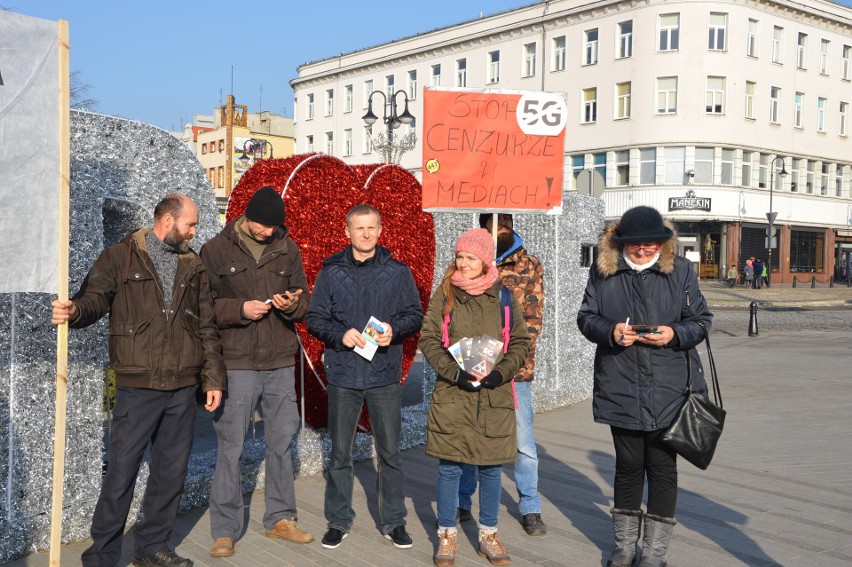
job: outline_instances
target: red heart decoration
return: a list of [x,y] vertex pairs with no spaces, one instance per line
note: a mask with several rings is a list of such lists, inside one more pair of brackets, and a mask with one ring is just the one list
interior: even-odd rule
[[[422,211],[421,184],[405,169],[393,164],[377,164],[350,166],[336,158],[322,154],[301,154],[282,159],[263,160],[256,163],[243,175],[230,196],[226,216],[229,222],[243,214],[248,201],[259,188],[270,185],[283,194],[286,210],[286,223],[291,237],[301,249],[306,274],[311,291],[325,258],[350,245],[344,233],[346,213],[356,204],[369,204],[381,211],[383,228],[380,244],[389,248],[395,258],[411,268],[425,312],[431,294],[435,256],[435,236],[432,216]],[[327,381],[321,359],[325,345],[308,333],[304,324],[298,324],[297,328],[305,350],[304,368],[305,376],[305,392],[298,392],[305,397],[305,421],[314,428],[327,427],[327,397],[325,391]],[[416,354],[418,334],[404,340],[402,376],[406,376]],[[366,407],[359,421],[359,426],[366,431],[370,430]]]

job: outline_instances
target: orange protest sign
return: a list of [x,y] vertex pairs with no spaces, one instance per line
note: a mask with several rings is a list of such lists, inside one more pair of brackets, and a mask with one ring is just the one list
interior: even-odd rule
[[561,213],[565,125],[567,118],[567,107],[561,94],[539,92],[456,90],[426,88],[424,92],[422,178],[424,211],[471,210],[497,212],[502,210]]

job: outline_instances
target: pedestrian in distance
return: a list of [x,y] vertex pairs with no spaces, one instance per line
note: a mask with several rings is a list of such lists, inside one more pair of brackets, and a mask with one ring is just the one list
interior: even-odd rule
[[[502,464],[515,461],[517,456],[515,402],[513,394],[513,381],[529,352],[530,339],[520,303],[503,285],[494,262],[495,253],[493,240],[488,231],[480,228],[466,231],[455,244],[455,257],[429,304],[421,332],[419,347],[438,377],[432,395],[427,425],[427,454],[440,460],[437,479],[438,547],[432,561],[438,567],[452,567],[458,554],[457,535],[457,511],[459,504],[459,483],[465,465],[478,465],[479,513],[478,553],[495,565],[508,565],[512,561],[497,532],[500,499],[502,490]],[[491,370],[479,378],[462,369],[448,348],[463,338],[502,337],[503,346]],[[512,316],[507,319],[502,306],[505,297],[510,298]]]
[[738,271],[736,265],[732,264],[727,272],[727,276],[726,281],[729,288],[735,287],[738,277]]
[[[532,389],[534,377],[536,342],[541,329],[544,304],[543,269],[540,260],[525,249],[523,238],[513,229],[513,215],[500,213],[497,222],[496,264],[502,282],[520,303],[531,341],[529,352],[523,364],[514,377],[514,386],[518,404],[515,413],[516,420],[518,453],[514,469],[514,477],[519,499],[519,509],[522,519],[522,526],[528,535],[541,536],[547,533],[546,525],[541,518],[541,503],[538,491],[538,460],[533,429],[534,413],[532,402]],[[460,483],[459,504],[459,517],[461,521],[472,520],[471,507],[477,483],[476,465],[465,465]],[[493,214],[481,214],[479,218],[480,227],[493,234]]]
[[295,388],[295,361],[300,352],[294,323],[304,320],[310,300],[300,249],[289,236],[285,224],[285,207],[281,196],[273,187],[267,186],[256,191],[246,206],[245,214],[227,224],[220,233],[202,246],[201,257],[208,270],[228,378],[229,389],[214,417],[213,425],[217,435],[217,459],[210,497],[210,527],[213,540],[210,555],[214,557],[234,556],[236,541],[243,535],[245,527],[240,461],[246,434],[256,406],[261,402],[266,450],[263,524],[266,536],[298,543],[310,543],[314,537],[298,527],[291,444],[298,432],[300,424]]
[[85,328],[109,313],[110,337],[110,365],[116,375],[116,401],[113,408],[108,464],[91,524],[92,545],[81,554],[84,567],[115,566],[120,560],[123,534],[141,461],[150,441],[151,447],[147,488],[141,505],[145,521],[135,525],[134,567],[191,567],[193,562],[176,554],[168,545],[183,490],[193,435],[199,375],[205,396],[205,410],[212,412],[219,407],[226,379],[208,274],[197,254],[188,247],[198,224],[197,204],[183,194],[169,194],[155,206],[153,227],[136,229],[99,255],[77,293],[68,301],[52,301],[52,324],[68,323],[72,328]]
[[745,278],[745,282],[746,288],[753,288],[754,284],[754,274],[755,274],[752,262],[750,260],[746,262],[744,269]]
[[752,267],[754,275],[754,287],[757,289],[761,289],[762,285],[762,279],[763,275],[764,265],[760,258],[756,258],[753,262]]
[[[385,537],[397,548],[406,549],[414,545],[406,530],[405,484],[399,445],[401,425],[401,378],[403,340],[419,331],[423,318],[419,294],[409,267],[393,258],[390,250],[377,243],[383,229],[380,212],[370,205],[357,205],[347,213],[345,231],[351,245],[326,259],[316,280],[306,322],[309,332],[325,344],[324,365],[328,382],[328,431],[332,446],[327,471],[324,509],[328,528],[321,545],[331,550],[339,547],[351,528],[355,515],[352,505],[353,478],[354,474],[352,454],[357,424],[365,402],[369,413],[378,459],[377,489],[380,527]],[[355,351],[367,345],[363,332],[372,317],[379,321],[383,331],[374,339],[378,347],[370,359]]]
[[[619,221],[605,230],[600,239],[596,261],[592,268],[577,319],[579,329],[586,338],[597,345],[594,366],[593,412],[595,421],[610,426],[615,452],[614,506],[611,511],[614,537],[613,549],[607,565],[611,567],[630,567],[636,558],[640,527],[644,527],[639,567],[664,567],[675,520],[677,489],[676,452],[661,443],[662,435],[675,419],[683,404],[690,367],[693,391],[706,395],[706,385],[696,346],[703,340],[713,318],[698,286],[697,278],[686,259],[677,255],[677,237],[658,211],[649,207],[640,206],[627,210]],[[646,477],[648,486],[647,512],[642,513],[643,490]]]

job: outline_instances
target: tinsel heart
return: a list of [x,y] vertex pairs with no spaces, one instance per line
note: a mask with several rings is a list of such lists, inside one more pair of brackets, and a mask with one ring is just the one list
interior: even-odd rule
[[[393,164],[377,164],[349,166],[337,158],[321,154],[301,154],[282,159],[264,160],[257,162],[243,175],[230,196],[226,216],[228,222],[242,215],[251,196],[261,187],[270,185],[283,194],[286,213],[285,223],[291,237],[301,249],[306,274],[311,290],[325,258],[349,245],[344,232],[346,214],[352,206],[363,203],[376,207],[382,215],[383,232],[379,243],[390,249],[393,257],[411,267],[425,313],[431,293],[435,255],[435,236],[432,215],[422,212],[421,184],[405,169]],[[322,362],[323,344],[307,332],[303,323],[297,326],[307,358],[303,361],[305,374],[304,389],[305,421],[314,428],[327,426],[326,378]],[[403,347],[403,378],[407,374],[417,350],[417,334],[405,340]],[[366,408],[359,421],[360,428],[370,431]]]

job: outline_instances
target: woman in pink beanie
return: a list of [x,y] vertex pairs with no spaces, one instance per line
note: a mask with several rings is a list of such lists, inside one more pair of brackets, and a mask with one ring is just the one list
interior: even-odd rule
[[[526,357],[530,341],[520,304],[510,293],[512,314],[501,313],[501,281],[494,263],[495,251],[493,238],[485,229],[473,229],[464,233],[457,242],[455,259],[448,268],[441,284],[431,299],[421,331],[419,347],[438,377],[431,399],[427,436],[427,454],[440,459],[437,487],[439,546],[432,560],[437,567],[451,567],[458,553],[456,521],[459,483],[464,463],[479,465],[479,553],[495,565],[509,565],[511,560],[505,548],[497,538],[497,524],[501,487],[501,464],[516,461],[516,440],[513,391],[511,381]],[[504,346],[490,372],[477,376],[463,369],[447,348],[461,339],[487,336],[504,341]]]

